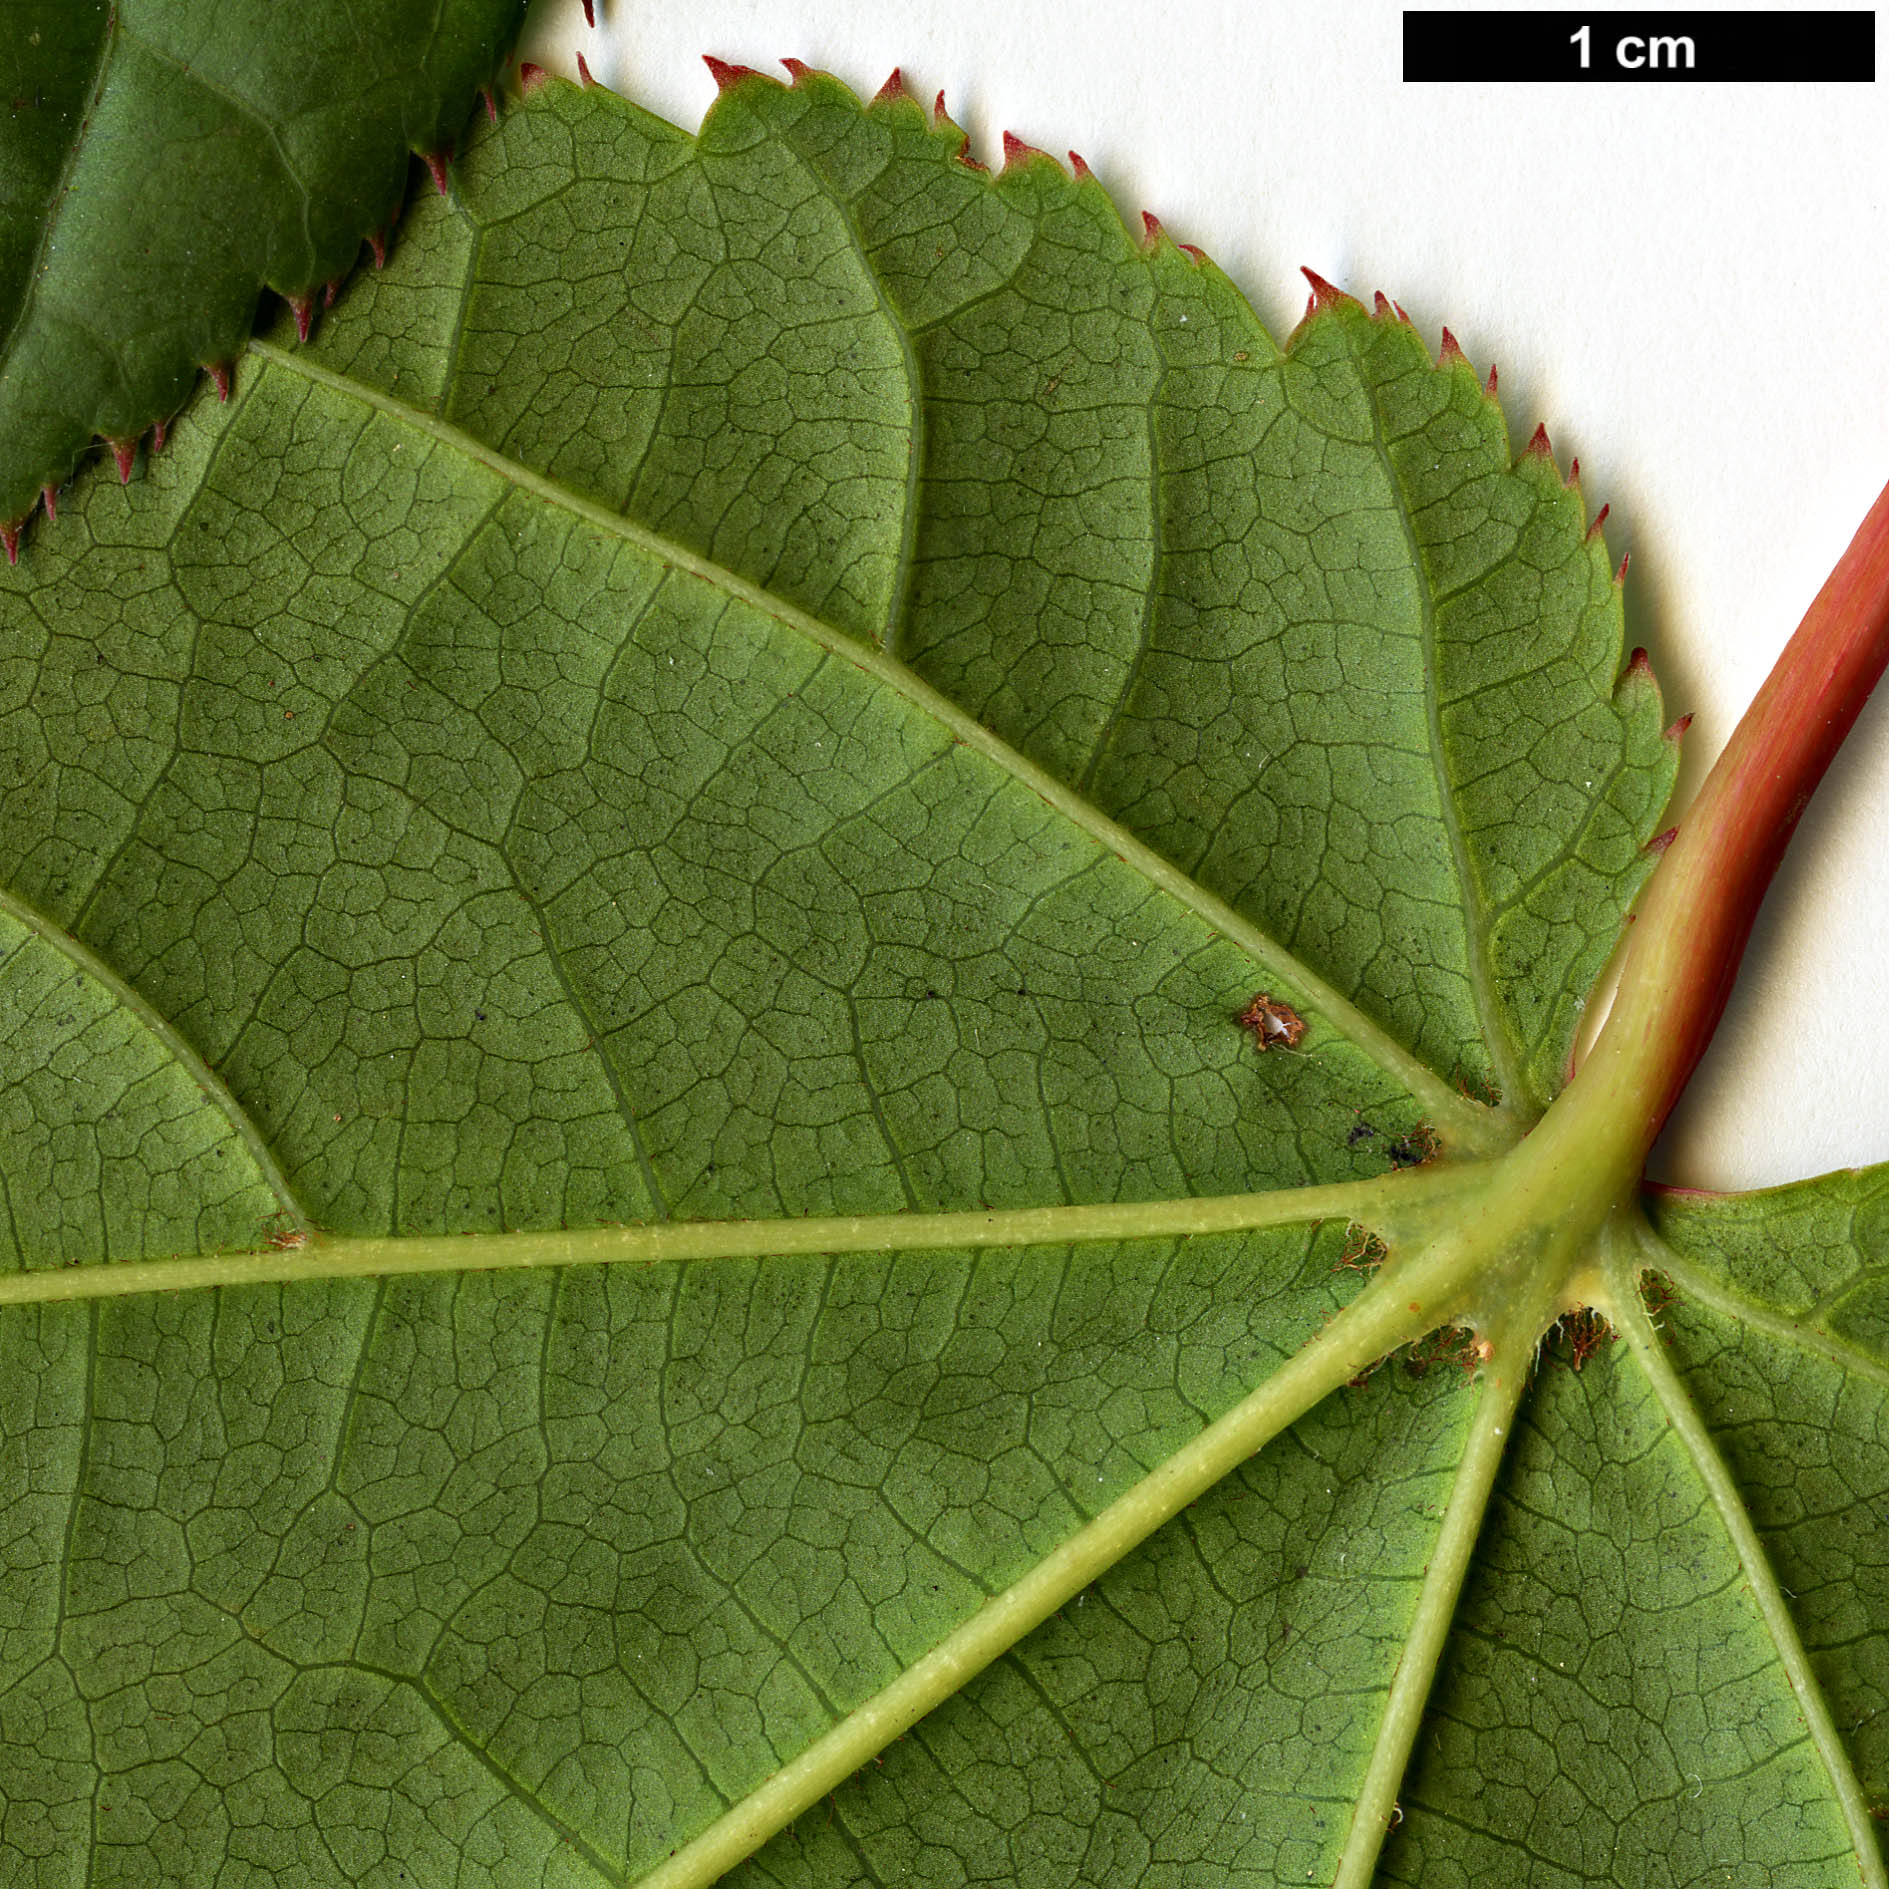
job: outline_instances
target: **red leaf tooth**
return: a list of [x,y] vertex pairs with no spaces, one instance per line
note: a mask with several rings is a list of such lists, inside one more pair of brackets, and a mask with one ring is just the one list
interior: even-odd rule
[[1355,299],[1307,267],[1302,266],[1300,272],[1311,286],[1311,305],[1314,310],[1339,307],[1347,304],[1356,306]]
[[25,521],[21,520],[8,524],[0,524],[0,547],[4,550],[9,567],[17,565],[20,537]]
[[969,169],[982,173],[987,173],[987,167],[972,156],[968,134],[963,138],[955,160]]
[[342,285],[343,278],[338,276],[324,284],[323,291],[322,305],[324,309],[332,308]]
[[576,62],[581,86],[586,89],[594,88],[598,83],[590,72],[584,54],[580,51],[576,55]]
[[528,97],[534,93],[547,82],[550,76],[546,69],[534,62],[524,62],[519,69],[519,81],[522,94]]
[[495,95],[490,86],[480,86],[478,95],[483,105],[489,123],[496,126],[498,122],[498,108]]
[[138,442],[135,436],[127,438],[106,436],[106,443],[111,451],[117,467],[121,485],[128,484],[134,464]]
[[1182,243],[1176,246],[1190,258],[1195,266],[1201,266],[1206,264],[1208,259],[1204,251],[1194,244]]
[[1004,158],[1003,170],[1007,171],[1013,166],[1020,166],[1038,158],[1054,163],[1048,154],[1016,137],[1010,131],[1004,131],[1002,143]]
[[225,361],[220,361],[206,365],[204,370],[211,378],[217,389],[220,403],[226,403],[230,392],[232,380],[232,363]]
[[1615,572],[1613,581],[1616,587],[1624,586],[1630,560],[1630,552],[1623,554],[1621,561]]
[[284,298],[294,315],[299,341],[308,341],[312,325],[314,308],[312,295],[287,294]]
[[940,89],[936,95],[933,108],[933,117],[934,125],[949,121],[944,90]]
[[48,522],[56,522],[57,512],[57,487],[51,484],[42,487],[41,496]]
[[1552,446],[1545,428],[1545,423],[1539,423],[1525,450],[1527,456],[1553,461]]
[[427,166],[439,195],[444,196],[448,194],[449,178],[449,168],[452,158],[451,146],[446,146],[436,152],[422,153],[423,160]]
[[1694,719],[1694,714],[1690,711],[1680,717],[1664,731],[1662,738],[1677,746],[1682,742]]
[[790,84],[798,86],[802,80],[812,76],[813,69],[796,57],[784,57],[779,62],[790,75]]
[[163,450],[168,434],[168,420],[160,419],[153,425],[150,449],[151,454],[159,453]]
[[1439,368],[1459,364],[1469,366],[1468,358],[1450,329],[1446,326],[1442,327],[1438,359]]
[[1496,366],[1492,364],[1487,376],[1484,390],[1487,396],[1494,401],[1498,396],[1498,378]]
[[1388,320],[1396,318],[1399,312],[1382,291],[1374,291],[1373,319]]
[[1067,153],[1072,173],[1078,182],[1093,181],[1093,173],[1079,152],[1072,150]]
[[1144,228],[1142,245],[1145,250],[1151,250],[1157,245],[1164,235],[1163,225],[1155,214],[1144,210],[1141,214]]
[[1578,457],[1571,459],[1568,473],[1563,481],[1565,489],[1572,489],[1578,486],[1580,477],[1580,463]]
[[366,239],[372,258],[373,266],[377,272],[384,268],[387,254],[387,233],[383,231],[369,232]]
[[1589,525],[1585,534],[1585,541],[1591,541],[1599,536],[1610,511],[1610,504],[1604,502]]
[[713,55],[704,55],[704,60],[720,92],[726,92],[746,78],[757,76],[753,68],[724,61]]
[[1646,648],[1637,645],[1631,652],[1621,678],[1621,687],[1631,679],[1653,684],[1655,680]]
[[594,0],[582,0],[584,14],[587,28],[594,30],[595,24]]
[[1657,856],[1664,853],[1677,837],[1678,829],[1675,825],[1649,839],[1645,844],[1643,850],[1648,853]]
[[1407,325],[1412,325],[1409,316],[1399,303],[1393,301],[1393,305],[1400,320]]
[[900,68],[895,67],[871,100],[871,105],[891,104],[910,97],[905,86]]

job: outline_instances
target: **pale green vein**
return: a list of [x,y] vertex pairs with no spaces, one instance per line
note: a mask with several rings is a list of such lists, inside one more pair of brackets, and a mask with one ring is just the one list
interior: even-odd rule
[[1408,1769],[1424,1709],[1441,1659],[1528,1374],[1539,1325],[1533,1300],[1522,1315],[1508,1322],[1508,1335],[1485,1365],[1477,1409],[1386,1703],[1331,1889],[1370,1889],[1382,1844],[1395,1819],[1397,1793]]
[[1294,994],[1413,1095],[1445,1142],[1466,1152],[1497,1153],[1514,1143],[1513,1125],[1463,1095],[1255,925],[916,676],[895,657],[825,623],[694,552],[514,461],[446,421],[265,340],[253,339],[249,351],[266,362],[375,410],[475,462],[516,487],[758,611],[891,688],[946,728],[956,740],[977,751],[1264,968],[1293,987]]
[[1889,1388],[1889,1365],[1857,1346],[1836,1338],[1740,1292],[1685,1259],[1650,1228],[1641,1235],[1648,1262],[1670,1278],[1683,1295],[1735,1321],[1821,1359],[1840,1370]]
[[306,1231],[311,1224],[294,1196],[263,1135],[226,1086],[181,1033],[104,960],[13,893],[0,886],[0,910],[70,962],[84,976],[100,985],[157,1040],[167,1054],[191,1077],[207,1100],[222,1114],[258,1166],[262,1179],[280,1204],[280,1211],[290,1230]]
[[[1528,1096],[1524,1072],[1516,1056],[1490,963],[1486,924],[1478,900],[1476,882],[1452,782],[1446,764],[1447,749],[1442,728],[1436,604],[1425,575],[1423,555],[1385,435],[1374,389],[1367,396],[1372,419],[1373,441],[1415,578],[1424,676],[1423,696],[1429,748],[1437,791],[1438,816],[1444,832],[1461,903],[1468,974],[1487,1052],[1504,1107],[1520,1119],[1527,1114]],[[1359,380],[1370,390],[1370,382],[1360,363]]]
[[0,1306],[287,1281],[608,1264],[651,1264],[708,1259],[1071,1244],[1188,1237],[1339,1220],[1377,1226],[1394,1210],[1439,1200],[1477,1182],[1476,1169],[1442,1165],[1410,1169],[1361,1181],[1245,1195],[1004,1210],[767,1220],[708,1221],[491,1234],[341,1238],[306,1232],[298,1244],[248,1251],[113,1264],[69,1265],[0,1276]]
[[962,1687],[1160,1527],[1362,1368],[1434,1324],[1434,1315],[1417,1309],[1439,1281],[1424,1270],[1428,1255],[1411,1255],[1396,1276],[1369,1289],[1240,1404],[1194,1438],[911,1666],[641,1880],[641,1889],[706,1889]]
[[1636,1247],[1614,1252],[1608,1267],[1613,1296],[1612,1317],[1645,1374],[1732,1542],[1746,1584],[1770,1638],[1849,1831],[1859,1879],[1869,1889],[1889,1889],[1889,1880],[1865,1796],[1841,1741],[1778,1582],[1744,1502],[1701,1414],[1681,1381],[1644,1308],[1637,1288],[1642,1255]]

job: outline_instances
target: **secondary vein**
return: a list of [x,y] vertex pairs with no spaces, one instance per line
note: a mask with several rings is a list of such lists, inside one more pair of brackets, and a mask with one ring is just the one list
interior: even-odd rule
[[311,1223],[289,1186],[262,1133],[226,1085],[175,1026],[104,960],[17,895],[0,887],[0,913],[12,919],[66,959],[83,975],[99,984],[157,1039],[167,1054],[189,1074],[207,1100],[224,1116],[255,1162],[264,1181],[279,1202],[281,1214],[291,1229],[307,1231]]
[[379,390],[321,366],[303,355],[258,338],[248,348],[258,359],[364,404],[472,460],[513,485],[732,597],[883,683],[947,728],[955,739],[984,756],[1265,969],[1291,984],[1302,1001],[1414,1096],[1445,1141],[1469,1153],[1498,1153],[1514,1140],[1506,1121],[1463,1095],[1263,931],[1037,764],[1029,760],[886,652],[867,645],[709,560],[498,452],[467,432]]
[[1680,1379],[1643,1306],[1638,1289],[1639,1255],[1617,1255],[1610,1266],[1613,1322],[1629,1344],[1731,1540],[1742,1573],[1824,1769],[1850,1837],[1860,1881],[1869,1889],[1889,1889],[1889,1881],[1865,1796],[1843,1745],[1778,1581],[1745,1504],[1699,1410]]
[[974,1677],[1170,1519],[1366,1364],[1420,1333],[1425,1318],[1406,1309],[1407,1272],[1393,1291],[1373,1286],[1234,1409],[1209,1426],[903,1672],[642,1878],[639,1889],[706,1889]]
[[1735,1290],[1683,1258],[1657,1233],[1643,1236],[1650,1263],[1669,1276],[1684,1295],[1737,1322],[1819,1358],[1840,1370],[1854,1374],[1881,1386],[1889,1386],[1889,1365],[1858,1347],[1835,1338],[1817,1328]]
[[1384,474],[1392,508],[1415,575],[1424,682],[1423,696],[1429,752],[1436,784],[1438,817],[1446,839],[1464,921],[1464,944],[1468,977],[1487,1052],[1504,1104],[1520,1114],[1529,1101],[1523,1070],[1517,1060],[1490,960],[1484,915],[1480,910],[1475,876],[1449,770],[1441,716],[1441,680],[1435,600],[1427,584],[1418,537],[1383,427],[1382,414],[1374,394],[1369,398],[1373,446]]
[[1484,1370],[1479,1400],[1439,1533],[1424,1575],[1416,1612],[1393,1678],[1332,1889],[1367,1889],[1375,1877],[1379,1853],[1396,1816],[1398,1788],[1406,1775],[1425,1706],[1439,1666],[1526,1383],[1539,1322],[1533,1298],[1511,1322]]
[[604,1264],[651,1264],[708,1259],[1047,1245],[1188,1237],[1341,1220],[1378,1225],[1390,1211],[1474,1182],[1475,1169],[1443,1166],[1412,1169],[1360,1181],[1255,1194],[1092,1205],[769,1220],[702,1221],[531,1232],[354,1238],[309,1234],[299,1246],[123,1263],[51,1267],[0,1275],[0,1305],[67,1301],[267,1282]]

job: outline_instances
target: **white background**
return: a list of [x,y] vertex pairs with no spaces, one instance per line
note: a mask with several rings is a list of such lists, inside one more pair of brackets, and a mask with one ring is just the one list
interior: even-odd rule
[[[1003,129],[1049,151],[1079,149],[1131,218],[1143,207],[1216,259],[1282,337],[1303,309],[1302,263],[1366,299],[1379,287],[1400,302],[1434,346],[1445,322],[1479,368],[1495,362],[1515,447],[1545,420],[1561,464],[1578,455],[1591,509],[1609,501],[1608,544],[1630,554],[1628,639],[1649,646],[1671,715],[1696,711],[1680,793],[1688,796],[1889,472],[1889,103],[1879,85],[1403,85],[1400,6],[1369,0],[1320,7],[1249,0],[877,0],[601,0],[595,33],[575,0],[546,0],[533,15],[523,56],[569,74],[581,48],[596,78],[691,129],[715,95],[701,53],[776,72],[780,54],[826,68],[869,95],[896,64],[921,97],[941,89],[979,157],[995,165]],[[1657,1176],[1698,1186],[1753,1187],[1889,1157],[1889,691],[1867,712],[1809,814],[1766,907],[1729,1016],[1652,1163]]]

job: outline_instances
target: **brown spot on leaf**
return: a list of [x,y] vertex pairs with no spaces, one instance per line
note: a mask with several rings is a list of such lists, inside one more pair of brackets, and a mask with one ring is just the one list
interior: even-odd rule
[[1296,1049],[1305,1035],[1307,1024],[1292,1007],[1264,992],[1257,992],[1236,1018],[1236,1022],[1252,1036],[1256,1049],[1262,1053],[1275,1048]]

